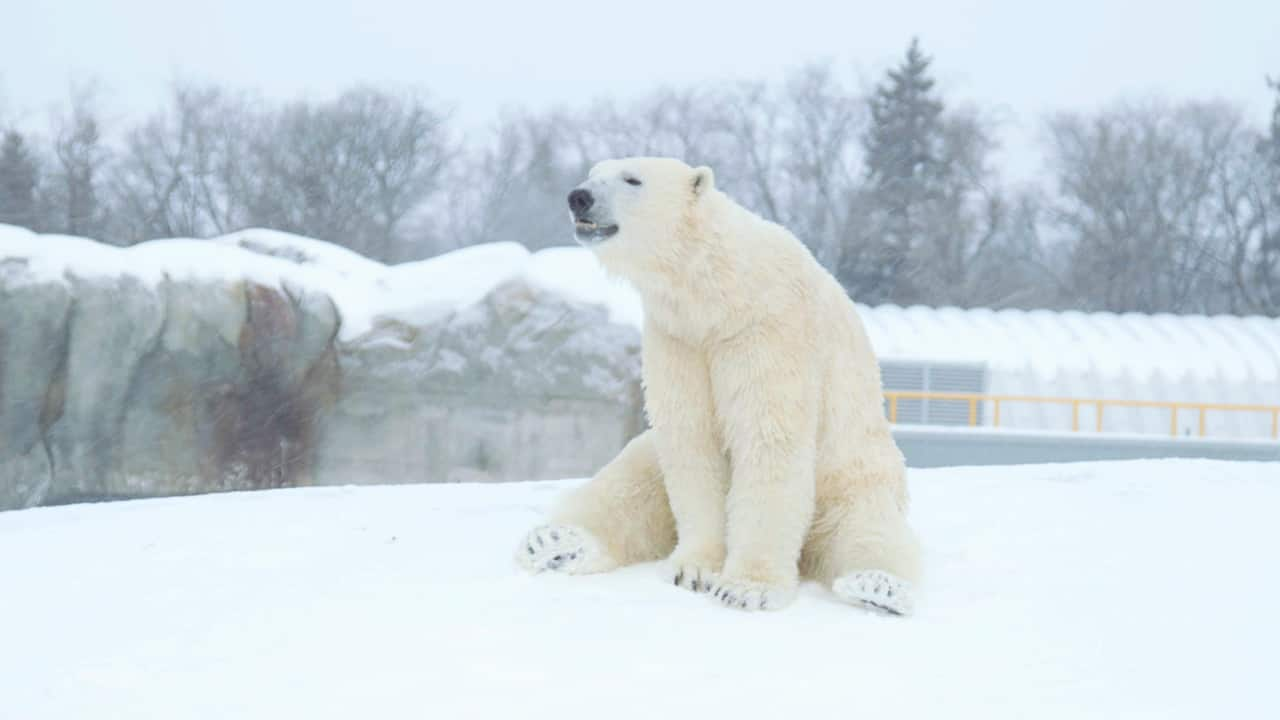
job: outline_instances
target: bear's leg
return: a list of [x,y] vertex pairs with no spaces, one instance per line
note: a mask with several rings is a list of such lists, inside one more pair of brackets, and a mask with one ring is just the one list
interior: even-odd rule
[[646,380],[646,406],[655,425],[655,444],[671,509],[675,520],[678,541],[663,569],[665,580],[683,588],[704,593],[710,591],[725,558],[726,493],[729,481],[729,465],[717,425],[710,373],[705,357],[696,349],[647,325],[642,346]]
[[771,461],[763,457],[741,470],[735,469],[728,501],[728,519],[727,554],[723,571],[712,591],[713,597],[726,606],[749,610],[771,610],[784,608],[794,599],[798,586],[798,560],[813,510],[814,486],[812,479],[812,462],[800,457],[783,455]]
[[650,430],[635,438],[589,482],[567,494],[552,511],[549,522],[530,531],[517,550],[517,561],[530,572],[550,570],[574,574],[604,572],[623,565],[660,559],[667,556],[675,545],[675,530]]
[[743,609],[778,609],[792,602],[798,586],[798,563],[815,507],[815,462],[818,409],[816,383],[809,367],[790,352],[786,340],[765,336],[746,337],[742,346],[730,348],[713,366],[717,410],[723,419],[732,468],[726,511],[726,557],[722,574],[713,590],[713,598],[727,606]]
[[869,493],[862,492],[819,501],[819,509],[801,559],[801,568],[804,575],[828,585],[839,599],[856,606],[896,615],[909,615],[913,609],[913,586],[919,578],[919,545],[893,492],[886,488]]

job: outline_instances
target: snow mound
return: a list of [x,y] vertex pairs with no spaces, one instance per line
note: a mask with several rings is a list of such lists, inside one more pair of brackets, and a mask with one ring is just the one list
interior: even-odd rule
[[809,583],[793,606],[779,613],[744,615],[660,582],[653,564],[593,577],[525,576],[512,561],[517,541],[567,483],[302,489],[1,512],[0,694],[11,716],[39,720],[99,717],[186,718],[659,717],[893,717],[898,718],[1277,717],[1280,706],[1272,684],[1280,640],[1280,578],[1271,570],[1280,532],[1273,515],[1280,502],[1278,465],[1179,460],[912,471],[913,519],[925,541],[927,578],[913,619],[885,618],[842,606],[825,590]]
[[530,252],[520,244],[507,242],[479,245],[461,249],[431,259],[390,266],[382,279],[389,293],[380,306],[380,314],[399,319],[410,324],[420,325],[460,308],[464,308],[480,300],[498,285],[516,276],[530,261]]
[[607,309],[612,322],[640,327],[644,318],[639,296],[631,286],[607,274],[591,252],[585,248],[559,247],[545,249],[535,254],[524,272],[525,277],[533,284],[579,302],[600,305]]
[[346,248],[327,242],[267,229],[248,229],[210,240],[217,244],[239,247],[257,254],[280,258],[298,265],[323,268],[340,276],[376,280],[385,270],[385,265]]
[[266,286],[325,293],[332,298],[342,318],[341,339],[350,342],[369,332],[380,320],[388,319],[419,326],[472,305],[501,283],[518,278],[572,300],[605,307],[613,321],[639,325],[639,298],[627,287],[607,277],[590,252],[582,248],[554,248],[533,253],[516,243],[495,243],[468,247],[425,260],[388,266],[331,243],[269,230],[249,229],[209,240],[161,239],[122,248],[75,237],[36,234],[14,226],[0,225],[0,261],[22,261],[22,282],[62,282],[70,278],[130,278],[154,286],[166,280],[226,281],[247,280]]

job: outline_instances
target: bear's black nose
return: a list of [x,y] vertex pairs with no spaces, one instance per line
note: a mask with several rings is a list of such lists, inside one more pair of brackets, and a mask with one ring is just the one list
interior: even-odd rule
[[568,196],[568,203],[571,210],[575,217],[581,218],[594,204],[594,199],[590,192],[582,189],[574,189]]

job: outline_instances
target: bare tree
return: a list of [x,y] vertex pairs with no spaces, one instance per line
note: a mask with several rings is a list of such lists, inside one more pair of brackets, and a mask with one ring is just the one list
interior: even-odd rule
[[714,145],[718,129],[709,121],[716,99],[710,90],[699,87],[675,89],[667,87],[622,105],[611,99],[599,100],[577,114],[571,122],[577,133],[573,148],[582,156],[596,160],[624,156],[670,156],[683,158],[692,163],[707,163],[714,155]]
[[860,148],[857,140],[865,123],[860,95],[840,81],[830,64],[813,64],[791,71],[781,83],[743,82],[708,91],[704,124],[710,129],[707,156],[719,171],[718,183],[746,206],[772,221],[787,225],[824,263],[836,268],[849,251],[852,198],[860,184]]
[[365,243],[372,255],[386,259],[404,259],[417,254],[402,245],[409,245],[405,225],[406,219],[436,191],[447,166],[454,158],[456,152],[446,132],[446,113],[435,108],[421,95],[413,93],[395,96],[368,88],[358,88],[341,95],[333,109],[352,132],[348,149],[358,170],[371,184],[372,213]]
[[1049,159],[1059,194],[1052,208],[1052,222],[1070,249],[1064,284],[1069,295],[1061,300],[1067,306],[1118,311],[1175,312],[1214,311],[1224,303],[1220,270],[1225,253],[1220,198],[1229,161],[1244,136],[1244,125],[1237,109],[1220,103],[1188,103],[1176,106],[1150,102],[1121,104],[1092,116],[1062,113],[1049,122]]
[[248,100],[216,87],[176,83],[171,91],[169,108],[128,133],[114,177],[118,223],[131,241],[174,236],[199,237],[222,234],[247,224],[247,173],[251,172],[250,144],[259,121],[249,110]]
[[98,107],[99,88],[94,82],[73,87],[68,108],[54,119],[54,156],[56,165],[42,198],[47,216],[46,226],[53,231],[74,235],[95,236],[105,239],[107,214],[102,197],[103,173],[110,157],[102,135],[101,115]]
[[781,156],[777,164],[782,190],[774,194],[785,199],[786,209],[783,214],[791,229],[813,249],[818,258],[834,268],[838,268],[851,250],[849,240],[855,236],[853,225],[858,221],[850,201],[861,185],[861,149],[858,138],[866,124],[862,98],[838,80],[830,65],[811,65],[799,69],[787,76],[781,91],[783,123]]
[[782,150],[781,131],[783,119],[781,103],[772,87],[762,82],[746,82],[723,91],[719,122],[728,136],[732,151],[719,167],[721,184],[747,206],[771,221],[785,222],[784,212],[786,208],[780,170]]
[[1219,201],[1223,210],[1222,225],[1229,247],[1227,264],[1233,311],[1280,315],[1280,81],[1271,81],[1277,93],[1269,132],[1250,137],[1233,153],[1219,183]]
[[579,147],[587,140],[580,136],[571,119],[559,113],[540,115],[511,111],[501,116],[486,144],[477,146],[455,170],[441,215],[447,217],[446,249],[462,245],[503,240],[519,242],[534,250],[572,242],[564,198],[570,188],[581,180],[589,165]]
[[1006,224],[1010,212],[1004,191],[990,162],[995,143],[990,123],[975,108],[949,111],[943,121],[940,160],[942,168],[933,206],[926,206],[925,240],[917,246],[908,266],[916,273],[913,285],[934,304],[952,304],[965,306],[994,304],[1003,292],[1002,283],[993,283],[991,276],[997,272],[1004,253],[997,252],[997,244],[1008,241]]
[[271,117],[253,143],[254,169],[249,190],[248,215],[252,223],[330,240],[379,259],[394,260],[416,256],[407,233],[407,218],[434,193],[454,153],[445,128],[445,115],[417,94],[392,95],[368,88],[357,88],[328,103],[294,102]]

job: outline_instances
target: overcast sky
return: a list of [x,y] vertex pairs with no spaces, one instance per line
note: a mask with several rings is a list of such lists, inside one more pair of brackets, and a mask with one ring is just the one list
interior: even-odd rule
[[661,85],[725,78],[775,77],[783,70],[814,59],[833,59],[856,77],[872,78],[900,55],[911,35],[919,35],[949,97],[978,101],[1003,111],[1015,134],[1032,132],[1044,111],[1095,107],[1123,94],[1226,98],[1241,102],[1260,123],[1269,105],[1263,75],[1280,76],[1280,0],[1078,0],[1048,3],[1029,0],[960,0],[852,2],[796,0],[714,3],[691,0],[597,0],[593,2],[458,0],[438,1],[228,0],[195,3],[182,0],[4,0],[0,34],[0,101],[12,116],[39,115],[66,94],[69,78],[100,77],[113,115],[128,116],[152,110],[175,75],[257,89],[270,96],[327,95],[354,82],[420,86],[454,106],[462,123],[478,126],[505,104],[570,104],[601,95],[632,96]]

